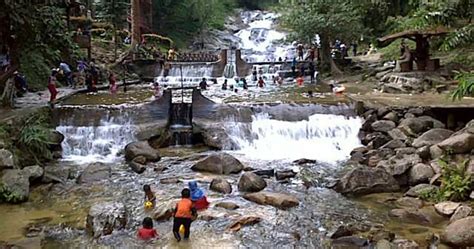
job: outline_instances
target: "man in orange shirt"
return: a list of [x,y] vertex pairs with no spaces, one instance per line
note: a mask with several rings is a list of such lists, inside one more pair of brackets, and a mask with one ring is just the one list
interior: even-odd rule
[[190,197],[191,193],[189,189],[187,188],[182,190],[181,195],[182,199],[177,203],[174,214],[173,233],[178,242],[181,241],[181,237],[179,231],[181,225],[185,226],[184,227],[184,239],[188,239],[190,234],[190,226],[193,220],[196,216],[196,210]]

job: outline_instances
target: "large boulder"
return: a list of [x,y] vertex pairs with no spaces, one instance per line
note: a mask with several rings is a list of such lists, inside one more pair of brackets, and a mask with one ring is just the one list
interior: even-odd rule
[[448,244],[457,248],[472,247],[474,246],[474,215],[466,218],[458,220],[452,223],[446,227],[441,237],[442,242]]
[[140,156],[144,156],[147,160],[152,162],[159,161],[161,158],[158,150],[152,148],[148,142],[149,141],[140,141],[136,142],[133,142],[129,144],[125,147],[125,156],[128,161],[132,160],[136,157]]
[[30,166],[23,168],[23,172],[24,170],[25,174],[27,174],[30,181],[34,181],[41,178],[42,177],[44,173],[44,169],[41,167],[37,165],[33,165],[35,166]]
[[10,168],[14,168],[14,161],[13,154],[9,151],[5,149],[0,149],[0,171],[3,169]]
[[428,225],[435,225],[444,221],[443,217],[436,213],[437,212],[430,206],[419,209],[417,208],[394,209],[389,212],[389,216],[398,218],[403,221],[408,223]]
[[455,135],[437,144],[440,148],[451,153],[462,154],[472,152],[470,151],[474,149],[474,134],[468,133],[460,133],[462,134]]
[[372,129],[375,131],[383,132],[387,132],[395,128],[396,126],[395,122],[388,120],[380,120],[371,124]]
[[379,167],[384,168],[387,172],[393,176],[400,176],[407,172],[412,166],[418,163],[421,163],[421,158],[416,154],[409,154],[407,155],[402,155],[398,156],[398,155],[392,157],[388,160],[382,161],[376,166]]
[[206,172],[217,174],[222,174],[226,175],[234,173],[238,173],[242,171],[244,167],[240,161],[234,157],[226,153],[217,153],[210,155],[203,159],[199,161],[194,165],[190,168],[195,171]]
[[408,139],[408,137],[404,132],[397,128],[396,128],[389,131],[388,134],[392,139],[397,139],[403,141],[407,141]]
[[201,133],[203,140],[204,144],[212,148],[214,148],[220,150],[227,150],[236,148],[235,144],[221,124],[211,124],[213,125],[206,126],[201,128]]
[[459,206],[451,217],[450,220],[450,222],[453,222],[467,217],[471,215],[472,211],[472,208],[466,205],[462,205],[460,206]]
[[264,179],[256,174],[251,172],[246,172],[241,175],[241,176],[238,183],[238,187],[239,191],[246,192],[257,192],[263,190],[267,185]]
[[443,202],[435,204],[434,206],[437,212],[443,215],[450,216],[461,206],[461,203],[446,201],[447,202]]
[[413,136],[424,132],[427,131],[432,128],[444,128],[444,124],[437,120],[427,116],[421,116],[423,117],[407,118],[402,120],[399,125],[398,128],[407,134]]
[[23,202],[28,200],[29,194],[29,185],[30,187],[29,179],[29,175],[25,172],[21,170],[15,169],[4,170],[2,178],[0,180],[0,202],[3,201],[14,203]]
[[69,179],[73,178],[73,174],[71,169],[70,167],[62,166],[47,166],[44,168],[44,172],[42,180],[43,183],[64,183]]
[[48,135],[48,140],[51,145],[53,145],[60,146],[63,141],[65,137],[64,136],[64,135],[59,132],[55,130],[51,130]]
[[335,191],[345,194],[359,195],[366,194],[384,192],[394,192],[400,189],[398,183],[393,176],[388,173],[382,168],[378,168],[358,167],[348,172],[340,179],[335,187]]
[[128,214],[127,210],[125,206],[122,202],[103,202],[92,205],[87,216],[86,225],[86,230],[93,238],[98,238],[102,236],[108,235],[117,230],[125,229],[128,222]]
[[101,163],[94,163],[89,165],[88,165],[84,171],[81,174],[77,180],[78,183],[89,183],[98,181],[110,178],[111,172],[111,167],[108,165]]
[[436,128],[428,131],[424,133],[413,141],[412,146],[418,148],[425,146],[430,146],[439,143],[448,138],[453,134],[453,132],[449,130],[440,128]]
[[221,193],[225,194],[229,194],[232,192],[232,188],[231,184],[224,179],[222,178],[215,178],[211,181],[210,188],[212,190]]
[[244,195],[244,198],[253,202],[263,205],[270,205],[280,209],[286,209],[300,205],[299,204],[299,202],[297,198],[291,195],[280,193],[275,193],[264,191],[260,191],[262,192],[253,193],[249,193]]
[[419,197],[424,194],[430,192],[434,191],[438,189],[438,187],[430,184],[419,184],[409,189],[405,194],[405,196],[414,197]]
[[415,185],[421,183],[428,183],[433,176],[434,176],[434,172],[431,166],[422,163],[418,163],[411,168],[409,172],[409,184],[411,185]]

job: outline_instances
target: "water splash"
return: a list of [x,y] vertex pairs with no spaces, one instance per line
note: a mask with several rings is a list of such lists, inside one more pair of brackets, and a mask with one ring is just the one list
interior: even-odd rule
[[352,118],[343,116],[323,114],[317,114],[310,116],[308,120],[292,122],[270,119],[269,114],[258,114],[253,117],[253,121],[249,124],[241,123],[229,123],[227,127],[229,133],[232,139],[239,148],[238,152],[244,154],[248,157],[257,159],[268,160],[294,160],[304,158],[312,159],[333,164],[348,158],[352,150],[360,145],[360,141],[358,137],[358,133],[361,126],[361,120],[358,118]]

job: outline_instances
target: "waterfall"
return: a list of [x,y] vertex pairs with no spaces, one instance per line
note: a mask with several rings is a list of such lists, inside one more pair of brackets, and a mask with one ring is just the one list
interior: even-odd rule
[[317,160],[323,162],[334,164],[348,158],[352,150],[360,145],[360,141],[358,137],[358,133],[361,126],[361,120],[358,118],[352,118],[338,115],[326,114],[315,114],[310,116],[308,120],[293,122],[270,119],[268,114],[260,114],[253,116],[252,123],[237,123],[229,122],[226,126],[227,131],[230,135],[233,141],[238,147],[237,151],[251,158],[266,160],[294,160],[304,158]]
[[69,160],[81,163],[100,162],[113,162],[121,159],[118,155],[127,144],[134,141],[134,127],[127,116],[112,117],[109,115],[104,115],[98,126],[73,126],[74,117],[68,120],[62,120],[56,130],[63,134],[65,138],[62,144],[64,160]]
[[182,69],[183,82],[183,86],[188,87],[193,87],[198,86],[203,77],[208,79],[212,77],[213,70],[214,66],[211,64],[205,64],[201,63],[199,64],[194,64],[180,65],[174,64],[171,69],[167,77],[162,77],[162,71],[159,76],[155,77],[155,82],[157,82],[161,85],[166,86],[171,86],[176,87],[181,86],[181,71]]

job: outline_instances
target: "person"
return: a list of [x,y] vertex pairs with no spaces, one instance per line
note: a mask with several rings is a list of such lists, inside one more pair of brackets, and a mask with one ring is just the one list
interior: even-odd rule
[[14,74],[14,84],[18,94],[18,96],[22,96],[23,94],[27,92],[27,84],[26,80],[24,76],[18,73],[18,71],[15,71]]
[[98,83],[99,77],[99,73],[97,65],[95,62],[95,59],[92,59],[90,63],[89,62],[91,76],[92,78],[92,89],[95,89],[95,87]]
[[156,201],[156,197],[154,193],[151,189],[150,185],[146,184],[143,186],[144,194],[144,199],[145,203],[147,202],[151,202],[152,204],[151,208],[155,207]]
[[117,91],[116,78],[113,72],[112,71],[109,75],[108,79],[109,81],[109,87],[111,94],[115,94]]
[[167,61],[164,62],[163,73],[163,77],[165,77],[166,78],[169,74],[169,72],[171,68],[171,64]]
[[95,92],[96,90],[96,88],[94,84],[93,77],[92,73],[88,72],[86,75],[86,79],[85,81],[86,87],[88,92]]
[[297,85],[301,87],[302,85],[303,87],[304,79],[302,75],[301,73],[300,76],[296,79]]
[[161,90],[160,86],[158,82],[154,82],[154,95],[156,99],[157,97],[157,99],[161,97],[162,96],[161,94]]
[[247,79],[243,78],[241,79],[243,83],[242,86],[244,90],[247,90],[248,89],[248,85],[246,80]]
[[142,225],[143,227],[139,229],[137,235],[139,239],[144,240],[148,240],[158,238],[159,234],[158,236],[157,230],[153,228],[153,220],[149,217],[145,217],[143,220]]
[[199,88],[200,86],[201,90],[207,90],[208,84],[207,86],[206,78],[203,78],[201,82],[199,84]]
[[291,67],[293,76],[294,78],[296,75],[296,68],[297,64],[296,57],[294,57],[292,61]]
[[283,60],[282,57],[279,57],[278,60],[280,62],[284,61]]
[[353,55],[354,57],[357,56],[357,49],[358,45],[357,42],[354,42],[351,44],[352,48]]
[[62,72],[63,72],[66,79],[66,81],[69,87],[73,87],[72,78],[72,72],[69,65],[64,61],[61,61],[59,67]]
[[332,80],[330,84],[329,85],[333,93],[337,94],[335,95],[340,95],[345,92],[346,89],[344,85],[339,85],[338,83],[333,80]]
[[181,241],[181,237],[179,231],[181,225],[185,226],[184,227],[184,239],[188,239],[190,235],[190,227],[193,220],[196,216],[196,210],[191,199],[191,194],[190,189],[186,188],[181,191],[181,200],[177,204],[174,212],[173,229],[173,233],[178,242]]
[[315,79],[315,66],[313,61],[312,60],[309,64],[309,68],[311,80],[311,84],[313,84]]
[[227,79],[225,79],[223,85],[222,86],[222,90],[227,90]]
[[58,93],[56,86],[56,79],[57,71],[55,70],[53,70],[50,77],[49,76],[48,83],[48,87],[47,87],[50,93],[50,104],[53,109],[54,106],[54,102]]
[[298,44],[297,49],[298,55],[298,59],[303,60],[304,60],[304,55],[303,46],[302,44]]
[[87,68],[86,60],[85,59],[83,60],[79,60],[77,63],[77,69],[76,67],[78,74],[78,82],[80,86],[83,86],[85,83],[85,72]]
[[252,72],[252,79],[254,82],[258,80],[257,75],[257,70],[255,66],[254,65]]
[[262,88],[266,85],[263,79],[263,77],[260,77],[258,81],[258,87]]
[[303,78],[305,76],[305,72],[306,68],[304,63],[302,63],[300,69],[300,73]]
[[201,188],[199,188],[196,181],[192,181],[188,183],[189,188],[191,192],[191,200],[193,201],[195,209],[198,211],[201,210],[208,208],[209,204],[209,203],[207,200],[207,198]]

